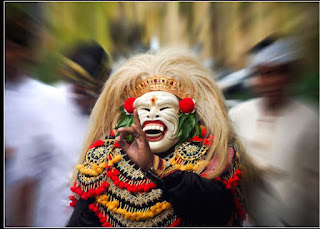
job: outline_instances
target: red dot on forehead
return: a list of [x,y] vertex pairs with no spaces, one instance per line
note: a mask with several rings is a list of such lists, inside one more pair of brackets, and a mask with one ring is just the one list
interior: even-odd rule
[[156,100],[157,102],[157,97],[156,96],[152,96],[154,97],[150,98],[150,100],[153,106],[155,106]]

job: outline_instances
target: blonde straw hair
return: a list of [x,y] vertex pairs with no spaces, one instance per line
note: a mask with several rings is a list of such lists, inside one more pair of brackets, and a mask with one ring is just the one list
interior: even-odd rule
[[[129,59],[113,73],[104,86],[103,90],[94,107],[90,118],[86,141],[85,140],[79,162],[82,163],[86,153],[91,144],[97,140],[104,139],[117,124],[120,119],[120,107],[123,105],[126,98],[134,96],[134,92],[126,89],[133,89],[139,81],[148,76],[165,76],[168,78],[173,78],[188,88],[190,95],[196,102],[196,112],[201,122],[207,129],[208,134],[214,135],[214,139],[213,144],[208,151],[206,159],[208,161],[215,157],[219,157],[219,165],[215,170],[207,175],[207,179],[212,179],[220,175],[224,169],[227,163],[227,149],[230,143],[234,144],[238,151],[243,149],[237,139],[230,122],[224,100],[224,96],[214,81],[212,73],[199,62],[196,58],[186,51],[180,51],[172,49],[167,49],[154,54],[149,53],[137,55]],[[206,168],[202,166],[195,172],[199,174]],[[74,181],[77,173],[75,170],[73,178]]]

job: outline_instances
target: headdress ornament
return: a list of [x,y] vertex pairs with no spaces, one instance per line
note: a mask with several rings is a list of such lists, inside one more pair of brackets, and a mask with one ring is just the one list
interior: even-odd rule
[[155,75],[153,76],[149,76],[145,78],[136,84],[135,88],[133,88],[133,93],[136,98],[148,92],[155,91],[164,91],[169,92],[173,94],[182,99],[190,96],[188,90],[185,85],[181,82],[180,82],[173,78],[168,78],[165,76],[159,76]]

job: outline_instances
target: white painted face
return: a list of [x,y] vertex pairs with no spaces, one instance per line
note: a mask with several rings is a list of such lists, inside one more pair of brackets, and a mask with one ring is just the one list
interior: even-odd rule
[[167,151],[177,143],[179,139],[177,136],[179,131],[178,132],[179,116],[179,102],[176,96],[171,93],[162,91],[152,91],[154,92],[149,92],[136,99],[133,105],[137,109],[141,125],[143,130],[146,134],[146,138],[148,139],[151,150],[154,153],[161,153]]

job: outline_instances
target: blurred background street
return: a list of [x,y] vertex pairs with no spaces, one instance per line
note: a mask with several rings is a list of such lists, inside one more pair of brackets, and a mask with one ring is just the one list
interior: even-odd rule
[[[278,216],[272,204],[288,208],[280,211],[288,213],[296,206],[289,218],[283,215],[279,225],[273,221],[265,222],[265,212],[255,218],[257,225],[285,226],[290,225],[319,225],[319,131],[319,2],[114,2],[3,2],[5,17],[5,104],[4,108],[5,124],[5,184],[6,226],[64,227],[73,211],[69,204],[70,178],[80,153],[91,110],[100,94],[104,83],[115,70],[130,57],[141,52],[155,51],[168,47],[180,47],[192,51],[212,73],[211,77],[215,80],[225,96],[228,109],[236,108],[240,103],[262,96],[267,102],[267,106],[260,111],[260,104],[252,104],[246,109],[232,111],[233,122],[238,125],[241,137],[246,140],[247,151],[257,156],[261,154],[260,162],[268,167],[279,180],[286,205],[274,198],[272,203],[266,198],[270,211]],[[286,42],[274,42],[281,37],[295,38],[296,43],[290,48]],[[302,100],[304,105],[291,103],[291,99]],[[287,176],[283,182],[278,169]],[[251,226],[255,223],[247,221],[244,226]],[[276,179],[266,178],[271,184]],[[300,55],[291,55],[298,50]],[[257,66],[253,72],[253,62]]]
[[[220,84],[231,107],[236,102],[253,96],[246,88],[246,72],[241,70],[247,66],[247,51],[266,37],[276,34],[295,35],[299,36],[304,47],[304,62],[301,68],[303,77],[291,88],[295,94],[309,100],[318,106],[318,98],[319,26],[319,3],[305,2],[45,2],[20,4],[30,15],[43,24],[46,31],[42,50],[42,63],[34,69],[37,78],[47,83],[52,84],[59,80],[53,68],[59,59],[59,55],[80,41],[96,40],[112,55],[114,68],[130,56],[141,51],[154,50],[168,46],[180,45],[192,50],[202,59],[203,63],[214,71],[214,77]],[[11,5],[19,6],[19,3],[6,3],[6,9]]]

